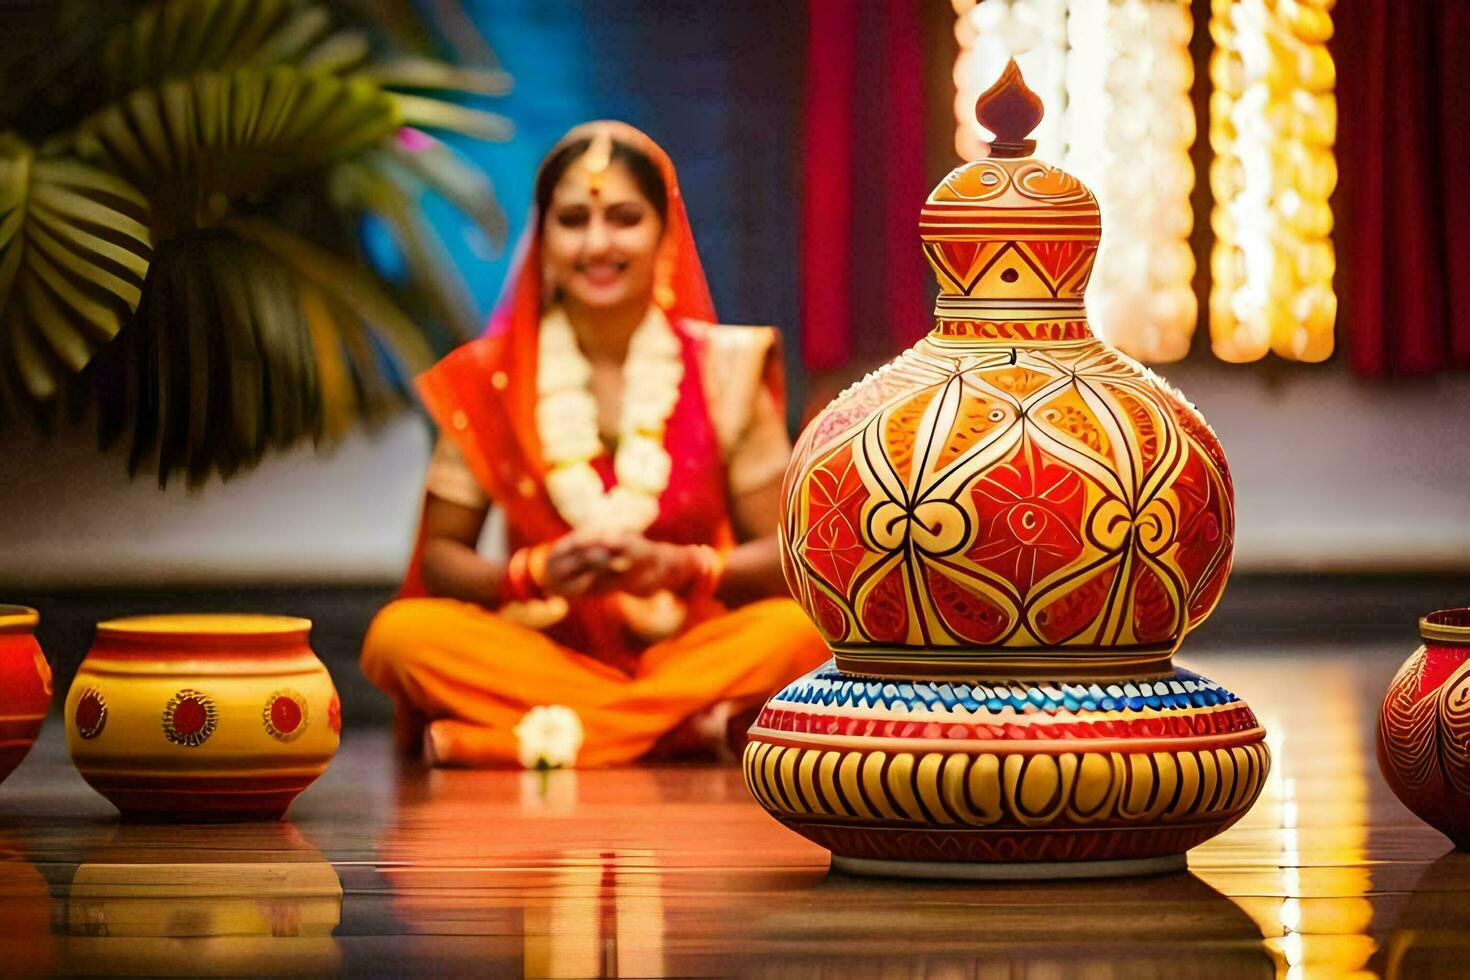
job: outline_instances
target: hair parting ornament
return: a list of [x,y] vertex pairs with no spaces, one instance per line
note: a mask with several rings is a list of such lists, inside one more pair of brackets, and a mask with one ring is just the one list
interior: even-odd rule
[[590,195],[595,198],[600,195],[612,160],[613,142],[611,134],[606,128],[598,130],[583,159],[583,167],[588,176]]

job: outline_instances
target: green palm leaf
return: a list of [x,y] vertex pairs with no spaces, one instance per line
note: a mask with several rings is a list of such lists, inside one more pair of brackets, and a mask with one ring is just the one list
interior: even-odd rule
[[362,271],[268,222],[256,219],[189,233],[160,247],[137,317],[100,361],[95,379],[103,416],[114,421],[103,437],[108,445],[131,429],[130,472],[154,467],[163,486],[177,473],[196,486],[214,472],[226,477],[257,462],[269,448],[286,448],[304,440],[333,440],[358,421],[377,419],[406,394],[402,380],[431,363],[433,356],[415,327]]
[[399,119],[394,97],[368,82],[307,74],[292,68],[279,66],[264,70],[243,69],[227,76],[205,73],[137,90],[86,120],[79,129],[75,144],[82,155],[122,174],[156,200],[183,201],[196,211],[176,218],[186,224],[214,224],[232,198],[265,189],[282,180],[375,145],[396,129]]
[[113,93],[120,95],[138,88],[203,72],[227,73],[242,68],[299,63],[312,57],[320,44],[342,45],[342,41],[330,35],[334,18],[324,5],[283,0],[170,0],[147,7],[112,32],[103,46],[102,64]]
[[450,102],[423,96],[394,93],[392,97],[403,123],[424,128],[445,130],[493,142],[509,141],[515,130],[509,119],[499,114],[470,108]]
[[468,164],[447,145],[437,140],[426,138],[412,141],[409,145],[399,142],[392,145],[389,152],[399,168],[445,199],[472,219],[493,245],[498,248],[503,245],[508,233],[508,224],[496,196],[492,183],[483,171]]
[[427,58],[401,58],[396,60],[367,67],[356,73],[383,87],[434,90],[450,90],[485,96],[502,96],[508,94],[512,87],[511,76],[498,69],[486,69],[458,66]]
[[75,160],[38,158],[30,147],[12,134],[0,135],[0,330],[26,392],[36,401],[54,397],[65,377],[87,365],[99,347],[114,338],[138,304],[152,253],[147,201],[130,185],[116,176]]
[[[512,134],[505,117],[452,101],[463,95],[503,95],[510,83],[486,49],[469,59],[484,67],[463,68],[433,59],[430,34],[406,45],[420,20],[411,2],[384,6],[377,0],[163,0],[138,10],[104,37],[90,78],[75,85],[74,117],[34,128],[48,135],[39,150],[12,136],[0,136],[0,373],[44,418],[62,394],[92,392],[103,446],[129,442],[129,471],[155,467],[161,483],[180,475],[193,484],[252,465],[271,448],[332,440],[354,424],[379,418],[407,396],[405,379],[434,360],[430,342],[476,326],[468,290],[418,205],[431,190],[469,215],[492,243],[503,243],[506,225],[488,180],[435,139],[393,137],[407,125],[502,141]],[[355,223],[368,211],[384,219],[409,257],[410,282],[389,291],[354,253]],[[435,6],[437,18],[455,9],[448,3]]]
[[256,218],[237,218],[230,221],[230,228],[245,238],[273,252],[300,276],[334,297],[343,307],[362,319],[399,361],[404,371],[411,374],[423,371],[433,364],[435,357],[420,328],[401,311],[374,277],[362,269],[276,225]]

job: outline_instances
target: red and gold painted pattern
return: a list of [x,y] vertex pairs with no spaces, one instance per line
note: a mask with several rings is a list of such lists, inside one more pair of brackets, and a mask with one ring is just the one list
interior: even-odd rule
[[[304,697],[294,691],[288,690],[273,692],[267,700],[262,711],[263,723],[267,732],[273,737],[283,742],[288,742],[300,737],[306,729],[308,720],[308,705]],[[329,705],[329,714],[333,708]]]
[[1119,717],[1090,719],[1046,724],[1020,723],[1020,718],[982,723],[958,721],[917,721],[902,717],[878,718],[777,709],[767,705],[757,720],[756,727],[766,731],[769,742],[799,744],[801,740],[784,738],[806,734],[859,738],[874,737],[947,743],[1033,741],[1064,742],[1075,740],[1130,740],[1212,738],[1212,745],[1218,743],[1214,736],[1254,732],[1260,727],[1250,708],[1240,705],[1184,717],[1163,715],[1132,719]]
[[98,688],[92,687],[83,691],[76,705],[73,722],[78,734],[84,739],[92,739],[101,734],[106,724],[108,709],[104,698]]
[[1461,849],[1470,848],[1470,608],[1435,612],[1420,622],[1425,642],[1402,666],[1388,688],[1380,710],[1377,740],[1377,758],[1386,782],[1407,808],[1450,838]]
[[0,605],[0,781],[4,780],[20,763],[28,753],[41,729],[52,694],[52,673],[33,632],[40,619],[36,611],[27,607]]
[[939,282],[940,296],[1023,300],[1082,299],[1096,256],[1101,234],[1100,212],[1092,194],[1071,175],[1031,159],[985,159],[958,167],[933,191],[921,211],[919,225],[925,254]]
[[784,498],[782,526],[790,585],[843,662],[878,649],[909,666],[960,649],[1012,664],[1043,651],[1124,662],[1165,658],[1214,607],[1226,581],[1233,548],[1233,493],[1220,444],[1192,407],[1141,366],[1094,341],[1062,347],[964,349],[923,342],[880,372],[881,403],[874,405],[867,383],[842,395],[817,418],[797,446]]
[[1090,339],[1091,333],[1086,320],[991,321],[978,320],[937,319],[931,337],[939,338],[999,340],[1004,341],[1078,341]]
[[[326,769],[340,739],[340,704],[328,673],[307,644],[309,622],[278,617],[196,616],[139,618],[102,624],[69,694],[66,711],[69,748],[82,776],[127,816],[166,821],[274,819]],[[319,716],[329,718],[328,725],[310,723]]]
[[214,700],[197,690],[183,689],[170,698],[163,711],[163,727],[166,738],[173,743],[193,748],[202,745],[213,734],[218,722],[218,713]]

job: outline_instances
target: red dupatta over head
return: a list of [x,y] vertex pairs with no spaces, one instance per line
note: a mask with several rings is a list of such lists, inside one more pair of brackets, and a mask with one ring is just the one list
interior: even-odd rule
[[[454,439],[483,490],[507,512],[512,547],[555,539],[569,529],[543,489],[546,470],[536,430],[536,373],[539,330],[547,291],[540,257],[541,217],[534,203],[500,300],[482,336],[459,347],[416,380],[423,403],[444,434]],[[666,153],[644,133],[625,123],[605,120],[582,124],[569,131],[550,151],[547,160],[567,144],[604,135],[643,152],[657,166],[667,190],[667,211],[656,264],[654,301],[674,324],[684,321],[714,322],[714,310],[673,166]],[[421,575],[422,529],[400,595],[426,595]]]

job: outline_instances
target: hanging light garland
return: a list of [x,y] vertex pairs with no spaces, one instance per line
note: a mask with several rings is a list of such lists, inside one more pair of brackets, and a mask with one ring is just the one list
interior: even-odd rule
[[1194,222],[1190,196],[1195,181],[1190,152],[1196,133],[1190,90],[1194,73],[1188,45],[1194,28],[1188,4],[1179,0],[1070,0],[1066,167],[1094,190],[1105,218],[1099,254],[1087,296],[1090,318],[1103,338],[1133,356],[1157,364],[1186,356],[1199,315],[1192,283],[1196,264],[1188,241]]
[[961,53],[956,65],[956,150],[966,159],[984,155],[984,135],[974,120],[974,100],[998,75],[1009,57],[1015,57],[1032,85],[1048,105],[1067,108],[1047,116],[1037,134],[1039,156],[1057,161],[1091,187],[1105,216],[1103,237],[1087,296],[1089,318],[1100,335],[1129,354],[1151,362],[1173,361],[1187,354],[1199,311],[1191,283],[1196,265],[1188,241],[1194,219],[1190,203],[1194,171],[1188,154],[1196,134],[1189,92],[1194,75],[1188,47],[1193,27],[1187,0],[979,0],[954,0]]
[[1215,354],[1228,361],[1253,361],[1272,351],[1291,360],[1321,361],[1332,353],[1337,301],[1332,286],[1335,264],[1329,199],[1338,178],[1333,148],[1336,132],[1335,68],[1325,42],[1332,36],[1331,0],[1213,0],[1210,30],[1216,46],[1211,58],[1210,142],[1215,155],[1209,176],[1216,205],[1210,221],[1216,238],[1211,257],[1210,333]]
[[[965,160],[983,156],[987,137],[974,118],[974,101],[1014,56],[1046,105],[1067,107],[1046,117],[1036,134],[1039,157],[1060,161],[1094,190],[1105,217],[1103,238],[1087,297],[1090,319],[1101,336],[1131,355],[1159,364],[1187,354],[1199,313],[1192,284],[1196,264],[1191,250],[1193,167],[1189,153],[1196,135],[1190,92],[1194,72],[1189,47],[1193,26],[1189,0],[953,0],[960,53],[955,65],[956,152]],[[1210,62],[1210,182],[1214,200],[1209,319],[1212,348],[1225,361],[1252,361],[1271,351],[1294,360],[1321,361],[1332,352],[1337,300],[1332,288],[1335,265],[1329,198],[1336,184],[1334,66],[1325,42],[1332,36],[1331,0],[1212,0],[1209,29],[1215,46]]]

